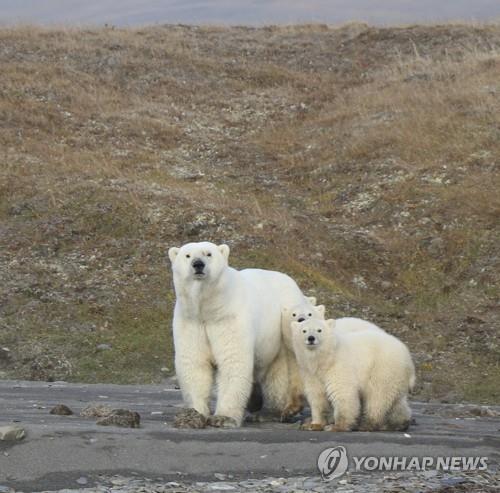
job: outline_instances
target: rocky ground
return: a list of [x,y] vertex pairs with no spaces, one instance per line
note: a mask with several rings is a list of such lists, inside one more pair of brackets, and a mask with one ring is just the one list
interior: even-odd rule
[[[0,382],[0,493],[56,491],[131,493],[168,492],[276,491],[282,493],[306,491],[379,492],[437,492],[444,493],[500,491],[500,407],[411,402],[415,420],[407,432],[369,432],[336,433],[300,431],[298,423],[280,423],[275,416],[265,415],[259,420],[249,420],[241,429],[176,429],[174,417],[182,408],[181,396],[171,379],[159,386],[145,385],[128,386],[8,381]],[[396,457],[456,457],[487,458],[487,470],[445,470],[434,465],[422,470],[401,471],[357,469],[354,458],[365,457]],[[322,481],[317,464],[321,451],[339,445],[345,446],[349,460],[347,473],[329,482]],[[99,421],[116,407],[140,415],[140,423],[116,422],[104,427]],[[24,429],[24,436],[2,441],[1,425]],[[52,413],[57,403],[59,414]]]
[[[62,493],[188,493],[257,492],[302,493],[311,492],[324,493],[334,491],[341,493],[372,493],[376,492],[421,493],[495,493],[499,491],[500,474],[493,472],[471,473],[442,473],[430,470],[407,473],[388,473],[380,475],[358,474],[350,474],[345,478],[332,483],[323,481],[319,477],[294,477],[290,478],[276,477],[238,481],[216,473],[214,481],[199,481],[193,482],[156,480],[122,476],[100,477],[97,485],[90,488],[84,486],[89,481],[83,476],[77,479],[74,486],[59,490],[39,490],[40,493],[55,491]],[[1,493],[22,493],[17,490],[0,486]]]
[[163,26],[135,29],[45,29],[26,27],[0,29],[0,350],[0,377],[95,382],[158,382],[173,371],[170,329],[173,295],[166,253],[169,246],[205,239],[230,244],[232,265],[277,269],[293,275],[305,291],[327,305],[327,316],[355,315],[373,320],[408,343],[418,368],[418,399],[488,403],[500,402],[499,290],[500,28],[496,25],[453,25],[382,28],[353,24],[341,27],[313,26],[247,28]]

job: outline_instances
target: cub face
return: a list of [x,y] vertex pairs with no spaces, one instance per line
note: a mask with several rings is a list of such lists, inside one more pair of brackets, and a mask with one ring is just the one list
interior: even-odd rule
[[293,322],[303,322],[309,319],[324,319],[325,315],[325,305],[319,305],[315,306],[308,303],[304,303],[291,308],[283,308],[283,316],[288,319],[290,323]]
[[292,335],[294,342],[299,347],[305,346],[309,350],[313,350],[321,346],[325,339],[333,336],[333,331],[335,324],[334,320],[309,319],[303,322],[292,322],[291,325]]
[[227,245],[218,245],[208,242],[201,242],[197,243],[188,243],[179,248],[175,247],[170,248],[168,253],[172,266],[174,277],[185,281],[204,282],[217,279],[228,265],[229,249]]

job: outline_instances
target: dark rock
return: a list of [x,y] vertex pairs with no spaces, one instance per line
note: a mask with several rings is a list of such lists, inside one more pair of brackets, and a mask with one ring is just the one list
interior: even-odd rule
[[95,423],[103,426],[118,426],[123,427],[136,428],[140,427],[140,415],[136,412],[124,409],[113,409],[111,413],[107,416],[101,418]]
[[63,404],[57,404],[56,406],[51,409],[50,414],[57,415],[72,415],[73,411],[67,406]]
[[199,429],[207,427],[207,418],[191,407],[186,409],[183,409],[176,414],[174,421],[174,427],[179,428],[192,428]]

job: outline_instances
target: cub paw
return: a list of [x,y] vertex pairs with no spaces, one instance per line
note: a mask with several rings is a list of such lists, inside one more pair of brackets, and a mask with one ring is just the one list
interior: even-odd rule
[[208,417],[207,421],[207,425],[210,426],[220,428],[237,428],[239,425],[237,421],[233,418],[227,416],[217,415],[213,415]]

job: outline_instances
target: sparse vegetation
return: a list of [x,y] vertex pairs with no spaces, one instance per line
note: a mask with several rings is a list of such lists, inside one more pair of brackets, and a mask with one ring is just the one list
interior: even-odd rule
[[354,315],[372,319],[410,344],[419,375],[418,397],[500,403],[500,172],[500,27],[496,25],[446,25],[380,29],[354,23],[340,28],[317,26],[238,28],[163,26],[138,29],[48,29],[24,27],[0,29],[0,346],[9,348],[0,359],[2,377],[128,382],[160,381],[163,367],[173,370],[170,325],[173,296],[166,251],[169,246],[204,239],[231,244],[234,265],[275,268],[292,274],[306,291],[318,296],[332,316]]

